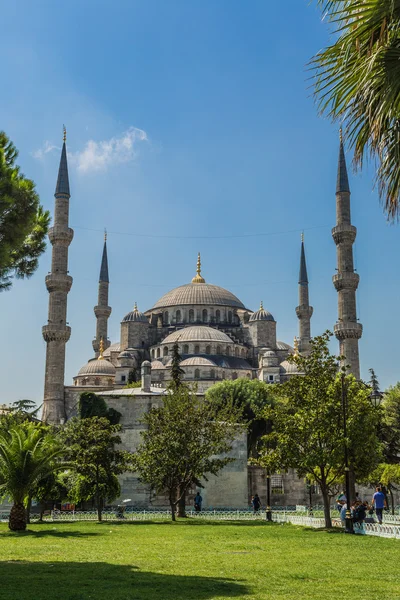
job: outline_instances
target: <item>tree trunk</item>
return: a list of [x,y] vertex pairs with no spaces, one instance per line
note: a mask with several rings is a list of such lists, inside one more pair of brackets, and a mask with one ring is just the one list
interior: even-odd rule
[[97,499],[97,510],[98,522],[102,522],[102,498],[98,496]]
[[11,509],[9,517],[9,529],[12,531],[24,531],[26,528],[26,510],[23,503],[14,503]]
[[174,521],[176,520],[175,513],[176,504],[175,506],[175,500],[172,496],[171,493],[169,497],[169,498],[171,510],[171,515],[172,521]]
[[29,494],[28,498],[26,510],[26,523],[29,524],[30,524],[30,514],[32,502],[32,499],[30,495]]
[[391,507],[391,514],[394,515],[395,513],[394,501],[393,492],[391,485],[389,485],[388,488],[389,493],[391,502],[390,501]]
[[178,502],[178,514],[177,516],[181,518],[185,518],[186,516],[186,493],[180,488],[179,490],[180,498]]
[[332,526],[332,522],[330,512],[330,499],[328,490],[321,486],[321,492],[323,497],[324,509],[325,527],[327,528],[331,528]]

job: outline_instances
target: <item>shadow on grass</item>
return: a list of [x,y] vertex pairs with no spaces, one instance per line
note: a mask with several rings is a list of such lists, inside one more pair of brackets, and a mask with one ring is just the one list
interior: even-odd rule
[[88,563],[70,562],[53,562],[49,563],[37,562],[17,561],[0,563],[0,599],[37,600],[85,600],[91,598],[98,600],[210,600],[216,597],[235,598],[249,594],[247,587],[240,583],[228,579],[196,576],[185,576],[141,571],[136,567],[128,565],[119,565],[97,562]]
[[49,536],[53,537],[64,538],[68,538],[72,537],[77,538],[85,538],[99,536],[103,535],[103,533],[99,531],[97,532],[89,532],[87,533],[79,531],[61,530],[54,528],[50,529],[48,525],[48,527],[41,530],[33,530],[27,529],[26,531],[16,532],[8,531],[0,533],[0,540],[5,537],[26,537],[41,538]]

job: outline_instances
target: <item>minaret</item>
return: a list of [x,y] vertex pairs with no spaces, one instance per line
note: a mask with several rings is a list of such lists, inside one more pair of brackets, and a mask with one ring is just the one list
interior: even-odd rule
[[299,320],[299,331],[298,348],[301,353],[307,353],[310,349],[311,327],[310,322],[313,312],[313,308],[309,303],[309,296],[308,281],[304,243],[304,235],[302,232],[301,237],[301,252],[299,278],[299,306],[296,307],[296,313]]
[[71,329],[66,323],[67,311],[67,296],[72,284],[72,278],[68,274],[68,248],[73,238],[73,230],[68,226],[69,214],[69,202],[70,194],[66,147],[66,131],[64,127],[63,143],[55,194],[55,206],[53,227],[49,229],[48,235],[52,246],[52,259],[51,272],[46,276],[45,281],[49,295],[48,324],[42,328],[43,339],[47,342],[44,397],[43,420],[52,423],[62,423],[65,418],[64,391],[65,356],[65,346],[70,337]]
[[334,327],[334,332],[340,344],[340,355],[345,357],[343,364],[347,366],[349,371],[359,380],[360,374],[358,341],[362,335],[362,325],[358,322],[356,310],[356,292],[359,281],[359,275],[354,272],[353,253],[352,247],[356,237],[356,228],[351,224],[350,203],[350,191],[341,130],[340,133],[340,142],[336,194],[336,226],[332,230],[332,235],[337,248],[337,273],[333,277],[333,282],[338,294],[338,320]]
[[93,348],[95,352],[95,356],[98,357],[100,350],[100,341],[103,340],[103,349],[107,349],[110,345],[107,335],[108,331],[108,319],[112,310],[108,303],[109,281],[107,251],[107,233],[105,232],[102,258],[100,271],[98,291],[98,305],[94,307],[94,311],[96,318],[96,336],[93,342]]

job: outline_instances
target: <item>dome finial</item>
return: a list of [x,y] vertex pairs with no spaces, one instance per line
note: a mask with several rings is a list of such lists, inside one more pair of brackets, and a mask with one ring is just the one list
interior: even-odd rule
[[134,307],[134,311],[138,311],[137,303],[135,300]]
[[101,337],[99,347],[99,355],[98,360],[100,360],[104,359],[103,353],[104,351],[104,346],[103,337]]
[[295,357],[299,356],[299,342],[297,337],[295,335],[293,344],[294,346],[294,355]]
[[258,310],[264,310],[263,303],[262,299],[260,302],[260,309]]
[[196,276],[192,279],[192,283],[205,283],[205,279],[201,276],[201,256],[199,251],[198,255],[197,264],[197,272]]

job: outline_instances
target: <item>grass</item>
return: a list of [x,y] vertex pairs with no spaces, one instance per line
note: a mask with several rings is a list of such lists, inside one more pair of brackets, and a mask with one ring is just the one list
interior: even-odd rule
[[29,526],[29,532],[18,534],[9,532],[6,524],[0,524],[0,600],[172,600],[217,600],[233,598],[240,600],[301,599],[331,600],[346,597],[352,600],[400,599],[400,541],[362,536],[353,536],[292,526],[257,522],[205,522],[186,520],[173,524],[169,522],[125,523],[55,523]]

